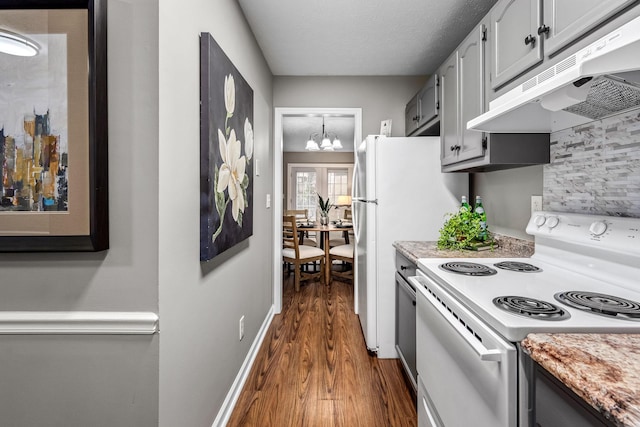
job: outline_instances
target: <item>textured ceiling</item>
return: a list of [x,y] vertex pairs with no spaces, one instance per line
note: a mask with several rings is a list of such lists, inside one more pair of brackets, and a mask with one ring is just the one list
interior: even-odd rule
[[285,76],[421,75],[430,74],[442,63],[464,37],[497,0],[270,0],[238,0],[240,5],[274,75]]
[[[306,142],[313,132],[321,133],[323,120],[322,115],[303,116],[283,116],[283,152],[305,152]],[[343,146],[342,152],[353,152],[354,146],[354,134],[355,120],[353,116],[324,115],[325,132],[331,133],[331,138],[336,134],[340,140]]]

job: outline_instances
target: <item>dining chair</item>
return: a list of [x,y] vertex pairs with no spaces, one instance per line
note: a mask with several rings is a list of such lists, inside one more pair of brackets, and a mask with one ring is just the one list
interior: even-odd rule
[[[350,243],[350,237],[349,232],[350,231],[346,230],[342,232],[342,237],[335,239],[330,239],[329,243],[331,248],[332,247],[338,246]],[[352,211],[349,209],[345,209],[343,216],[343,221],[348,222],[352,222]]]
[[[288,216],[291,215],[295,216],[298,222],[306,222],[309,220],[308,209],[299,209],[295,210],[285,210],[284,215]],[[310,234],[308,230],[301,233],[300,244],[311,246],[318,246],[318,244],[315,233]]]
[[[324,275],[325,255],[323,250],[319,248],[299,244],[299,234],[295,216],[289,215],[290,216],[283,216],[283,248],[282,253],[284,262],[293,265],[294,269],[294,281],[295,291],[298,292],[302,281],[319,278],[324,285]],[[311,263],[319,262],[321,268],[316,272],[303,271],[302,266]]]
[[343,266],[339,268],[347,267],[343,271],[331,269],[331,282],[334,276],[349,280],[353,285],[354,273],[353,263],[354,255],[354,248],[353,244],[344,244],[342,245],[331,248],[329,252],[329,262],[332,268],[333,266],[333,261],[342,261]]

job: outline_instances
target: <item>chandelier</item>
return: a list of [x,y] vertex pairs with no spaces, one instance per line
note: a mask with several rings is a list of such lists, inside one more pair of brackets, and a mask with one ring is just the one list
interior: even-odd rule
[[[306,150],[313,151],[319,151],[321,148],[325,151],[331,151],[338,150],[343,148],[341,142],[336,133],[330,132],[325,132],[324,116],[323,115],[322,129],[322,133],[315,132],[310,134],[309,138],[306,144]],[[318,145],[318,140],[320,140],[320,145]]]

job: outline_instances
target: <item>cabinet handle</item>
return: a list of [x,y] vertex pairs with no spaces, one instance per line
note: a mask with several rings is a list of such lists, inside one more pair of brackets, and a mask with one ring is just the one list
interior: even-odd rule
[[454,145],[450,147],[450,150],[453,151],[458,151],[462,148],[461,147],[460,145]]
[[537,31],[538,35],[547,34],[548,36],[550,29],[550,27],[543,24],[543,25],[538,28]]
[[419,116],[416,116],[412,118],[412,120],[417,122],[419,120]]
[[403,272],[405,270],[409,267],[402,265],[401,265],[400,268]]
[[525,45],[527,45],[531,44],[532,49],[533,48],[535,44],[536,38],[530,34],[530,35],[527,36],[524,41],[525,43]]

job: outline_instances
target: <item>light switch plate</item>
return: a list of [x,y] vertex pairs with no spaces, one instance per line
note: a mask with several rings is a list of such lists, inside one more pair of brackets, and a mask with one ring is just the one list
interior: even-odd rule
[[542,211],[542,196],[540,195],[532,195],[531,198],[531,210],[532,214],[533,212]]

